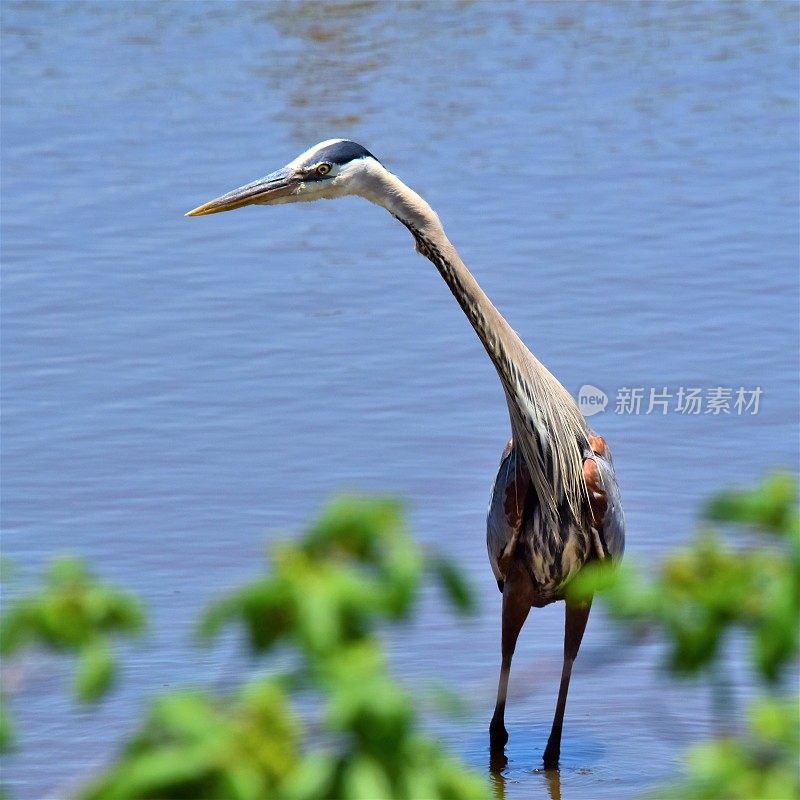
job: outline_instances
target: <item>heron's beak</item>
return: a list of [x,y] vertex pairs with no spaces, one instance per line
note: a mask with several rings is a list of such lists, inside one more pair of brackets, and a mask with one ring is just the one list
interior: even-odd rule
[[300,179],[295,177],[289,169],[283,168],[260,179],[238,188],[212,200],[186,213],[185,216],[194,216],[207,215],[235,209],[252,204],[265,204],[293,194],[296,192],[301,183]]

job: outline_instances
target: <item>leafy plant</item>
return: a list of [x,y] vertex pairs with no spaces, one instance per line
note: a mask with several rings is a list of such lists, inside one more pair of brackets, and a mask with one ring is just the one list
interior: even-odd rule
[[696,746],[688,752],[686,776],[672,787],[660,789],[657,796],[665,800],[787,800],[800,797],[800,780],[798,776],[798,764],[800,721],[797,699],[781,702],[771,697],[758,702],[751,708],[746,729],[740,736],[722,737]]
[[[250,683],[232,697],[218,699],[201,692],[182,692],[156,700],[142,728],[112,767],[83,793],[85,800],[130,800],[153,797],[254,800],[266,797],[288,800],[421,798],[459,800],[486,798],[489,785],[417,730],[415,709],[407,693],[392,679],[376,632],[379,624],[409,619],[417,598],[424,567],[423,553],[404,528],[400,506],[392,501],[342,497],[301,537],[274,547],[270,571],[211,607],[201,622],[201,634],[208,639],[230,624],[240,625],[254,654],[271,654],[280,646],[294,650],[297,656],[295,669]],[[469,595],[457,570],[443,558],[436,556],[434,573],[457,608],[469,607]],[[310,735],[291,708],[290,695],[321,708]]]
[[[83,800],[134,800],[158,797],[203,800],[287,800],[431,798],[470,800],[488,796],[487,783],[418,730],[416,710],[408,694],[392,679],[377,633],[383,625],[410,619],[427,569],[458,611],[470,610],[473,599],[458,570],[443,556],[423,552],[405,530],[400,506],[393,501],[343,497],[331,504],[305,534],[273,547],[265,573],[212,606],[200,621],[199,634],[208,641],[230,626],[240,627],[252,652],[262,658],[291,652],[290,666],[244,684],[226,697],[199,690],[177,691],[158,698],[113,764],[82,791]],[[798,773],[798,701],[784,696],[782,686],[797,657],[800,610],[800,528],[795,481],[777,474],[751,490],[718,494],[704,510],[702,530],[694,540],[668,557],[654,577],[644,577],[628,565],[611,570],[605,563],[585,569],[568,589],[575,599],[598,593],[612,614],[632,630],[659,630],[667,641],[666,668],[675,675],[706,673],[714,680],[726,637],[737,629],[749,640],[753,673],[766,694],[750,710],[747,726],[741,732],[698,745],[688,753],[684,776],[656,793],[660,798],[749,800],[800,797]],[[113,679],[112,639],[141,629],[142,611],[136,599],[96,580],[80,561],[63,559],[52,564],[44,590],[18,600],[2,619],[0,649],[8,656],[31,644],[77,653],[76,695],[87,700],[99,698]],[[741,532],[732,547],[722,538],[721,526]],[[11,739],[9,719],[1,716],[0,742]],[[302,722],[292,703],[303,705]]]
[[[80,559],[63,557],[50,562],[45,587],[38,593],[25,596],[16,601],[0,622],[0,653],[9,657],[27,646],[38,646],[58,651],[77,653],[78,661],[74,679],[75,697],[84,702],[96,701],[109,689],[117,669],[110,642],[115,636],[136,634],[143,627],[143,614],[140,604],[134,597],[98,580]],[[10,723],[6,721],[0,728],[9,730]]]
[[[796,665],[800,616],[800,521],[795,480],[787,474],[775,474],[750,490],[721,492],[710,501],[703,512],[703,528],[694,541],[670,555],[653,578],[645,579],[629,566],[617,568],[602,563],[583,570],[569,589],[576,600],[597,592],[610,612],[633,630],[656,629],[667,641],[666,668],[675,675],[707,673],[714,679],[720,667],[722,644],[733,629],[742,632],[749,641],[753,674],[768,694],[750,710],[748,727],[737,737],[726,737],[700,745],[688,752],[686,780],[657,796],[706,800],[725,798],[748,800],[800,797],[800,777],[798,773],[798,698],[788,701],[780,692],[787,672]],[[717,527],[730,527],[741,535],[733,547],[725,543]]]

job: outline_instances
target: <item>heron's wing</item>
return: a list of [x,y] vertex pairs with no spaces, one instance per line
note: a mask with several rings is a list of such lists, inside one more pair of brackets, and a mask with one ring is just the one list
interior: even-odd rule
[[524,511],[531,487],[531,482],[526,463],[519,448],[510,440],[505,448],[494,484],[487,517],[487,546],[491,565],[499,585],[504,581],[522,529]]
[[594,524],[600,535],[604,551],[613,558],[622,556],[624,549],[625,524],[621,505],[619,489],[610,452],[601,436],[590,435],[589,440],[593,449],[584,461],[584,478],[589,496],[591,512]]

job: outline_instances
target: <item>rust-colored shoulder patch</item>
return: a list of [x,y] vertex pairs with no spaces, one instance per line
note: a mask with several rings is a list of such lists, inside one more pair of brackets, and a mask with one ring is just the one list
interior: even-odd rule
[[583,475],[588,491],[593,522],[595,526],[602,527],[603,520],[608,507],[607,496],[603,486],[602,481],[597,464],[594,459],[589,458],[583,461]]
[[593,452],[598,455],[604,456],[606,451],[606,443],[604,437],[597,435],[590,435],[588,440]]

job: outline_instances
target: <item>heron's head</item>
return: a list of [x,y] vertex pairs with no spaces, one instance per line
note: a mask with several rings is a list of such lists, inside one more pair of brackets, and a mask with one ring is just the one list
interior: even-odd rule
[[309,201],[364,193],[369,182],[370,176],[377,169],[383,169],[375,157],[361,145],[348,140],[332,139],[320,143],[304,152],[284,167],[261,178],[224,194],[188,212],[186,216],[206,215],[234,209],[253,204],[266,205]]

